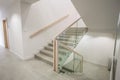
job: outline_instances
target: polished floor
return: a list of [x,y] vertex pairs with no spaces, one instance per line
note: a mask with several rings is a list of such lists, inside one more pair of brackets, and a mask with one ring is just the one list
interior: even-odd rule
[[12,53],[5,49],[1,47],[0,48],[0,80],[109,80],[109,72],[108,72],[106,67],[100,66],[95,65],[90,63],[85,62],[84,65],[84,73],[82,75],[76,74],[63,74],[61,73],[59,74],[53,71],[53,69],[50,65],[43,62],[39,60],[35,59],[34,59],[27,61],[23,61],[21,60],[16,56]]

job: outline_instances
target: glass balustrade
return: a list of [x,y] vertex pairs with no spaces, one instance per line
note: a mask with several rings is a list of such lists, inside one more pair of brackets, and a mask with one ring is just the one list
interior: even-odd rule
[[57,37],[57,46],[58,50],[57,48],[58,52],[58,68],[59,72],[64,72],[62,73],[71,72],[75,73],[73,72],[78,72],[82,73],[83,71],[83,56],[79,53],[74,50],[84,35],[87,31],[87,28],[82,28],[77,26],[79,25],[75,25],[73,26],[72,26],[68,28],[62,33]]

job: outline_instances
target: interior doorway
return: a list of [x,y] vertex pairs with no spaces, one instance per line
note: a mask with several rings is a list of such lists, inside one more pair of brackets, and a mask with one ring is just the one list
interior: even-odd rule
[[3,20],[3,28],[4,38],[4,42],[5,48],[9,49],[8,36],[8,29],[7,24],[7,20]]

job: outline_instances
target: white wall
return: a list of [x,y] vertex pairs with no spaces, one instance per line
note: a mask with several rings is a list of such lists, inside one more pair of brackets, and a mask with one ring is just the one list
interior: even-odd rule
[[17,55],[21,58],[23,59],[24,58],[23,55],[23,47],[22,34],[22,30],[21,15],[21,9],[20,0],[15,0],[13,4],[15,5],[12,5],[8,8],[6,10],[7,15],[6,15],[8,23],[8,33],[9,39],[10,51],[11,51]]
[[3,11],[4,10],[0,9],[0,46],[4,46],[2,47],[6,46],[4,44],[4,39],[3,26],[3,22],[2,24],[3,18]]
[[74,5],[75,6],[82,17],[83,20],[87,27],[88,27],[89,31],[82,40],[77,48],[78,51],[84,56],[86,60],[94,63],[102,65],[107,66],[108,58],[110,55],[112,58],[114,46],[114,39],[116,39],[112,36],[115,34],[115,27],[117,26],[118,14],[118,2],[119,0],[88,0],[72,0],[72,1]]
[[105,33],[93,32],[89,31],[82,39],[76,48],[76,52],[77,51],[84,56],[84,60],[86,60],[86,61],[101,65],[106,66],[107,66],[109,57],[112,57],[113,55],[114,44],[114,40],[113,35],[109,33]]
[[[37,2],[32,5],[27,4],[23,3],[22,4],[22,15],[23,31],[24,47],[25,54],[24,56],[26,59],[29,58],[33,57],[35,53],[36,55],[42,48],[48,44],[48,42],[50,42],[61,32],[66,28],[72,23],[80,17],[76,10],[75,9],[71,2],[71,0],[41,0]],[[66,15],[69,14],[69,17],[65,20],[56,25],[45,31],[41,33],[36,37],[32,39],[29,38],[31,34],[35,32],[37,30],[42,28],[46,25],[47,25],[56,20]]]
[[4,43],[4,39],[3,26],[3,22],[2,21],[8,18],[7,17],[6,14],[7,16],[7,12],[9,9],[8,8],[12,5],[14,1],[17,1],[15,0],[0,0],[0,46],[5,47]]

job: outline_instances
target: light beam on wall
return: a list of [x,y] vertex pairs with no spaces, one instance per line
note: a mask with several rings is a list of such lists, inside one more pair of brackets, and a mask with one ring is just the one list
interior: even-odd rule
[[13,14],[10,21],[13,26],[17,26],[21,24],[18,22],[22,22],[20,20],[20,16],[16,14]]

